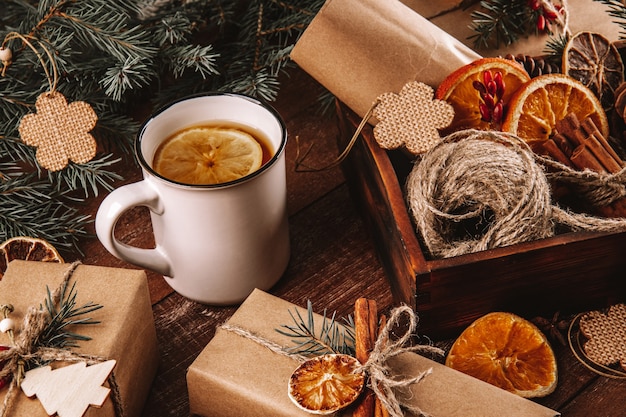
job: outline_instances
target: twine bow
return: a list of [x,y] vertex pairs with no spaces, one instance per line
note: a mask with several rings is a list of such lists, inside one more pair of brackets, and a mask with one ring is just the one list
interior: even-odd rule
[[[434,353],[440,355],[444,353],[441,349],[430,345],[405,346],[416,329],[418,320],[416,314],[410,307],[403,305],[392,310],[390,318],[380,333],[368,360],[361,368],[370,376],[369,386],[376,395],[392,417],[404,417],[403,408],[420,417],[426,415],[420,408],[400,399],[396,395],[396,390],[407,388],[420,382],[434,371],[430,368],[415,376],[405,377],[399,377],[393,374],[388,362],[392,358],[404,353],[413,352]],[[405,333],[395,340],[391,341],[390,334],[395,326],[400,324],[403,315],[409,319],[408,327]]]
[[[72,352],[66,349],[37,346],[37,341],[47,326],[49,319],[48,313],[40,308],[30,306],[22,321],[21,330],[16,337],[11,330],[9,334],[12,345],[6,350],[0,352],[0,380],[11,378],[8,390],[0,410],[0,417],[9,416],[12,407],[16,400],[23,377],[26,364],[30,362],[45,363],[54,361],[77,362],[85,362],[88,366],[106,361],[108,359],[103,357]],[[111,391],[111,397],[117,417],[124,417],[124,412],[121,401],[121,395],[114,374],[112,372],[108,379]],[[69,281],[80,262],[76,261],[70,265],[60,285],[51,295],[52,302],[56,304],[60,301],[62,289]]]
[[[415,406],[397,397],[395,391],[399,389],[404,389],[420,382],[432,372],[432,367],[416,376],[406,377],[399,377],[393,374],[388,362],[392,358],[406,352],[422,352],[443,355],[444,351],[434,346],[426,345],[405,346],[416,329],[418,320],[416,314],[410,307],[403,305],[392,310],[390,318],[380,333],[367,362],[357,370],[368,374],[370,378],[370,387],[386,408],[392,417],[404,417],[403,408],[420,417],[428,415]],[[284,347],[240,327],[228,324],[222,324],[221,329],[231,332],[248,339],[266,348],[275,353],[290,357],[301,363],[307,359],[301,355],[291,352]],[[390,336],[395,326],[401,323],[403,316],[407,317],[409,321],[407,331],[392,342]]]

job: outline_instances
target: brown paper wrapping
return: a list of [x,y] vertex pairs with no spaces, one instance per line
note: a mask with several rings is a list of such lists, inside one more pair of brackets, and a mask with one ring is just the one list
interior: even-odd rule
[[378,96],[387,92],[398,92],[405,83],[417,80],[435,87],[453,69],[480,57],[478,54],[397,0],[329,0],[315,17],[294,47],[291,57],[295,62],[360,116],[364,115]]
[[[289,377],[298,364],[296,360],[273,352],[256,342],[223,329],[218,329],[215,336],[191,365],[187,374],[190,408],[192,414],[208,417],[244,416],[311,417],[308,413],[300,410],[288,399],[287,388]],[[413,353],[405,353],[392,362],[395,372],[407,375],[416,375],[431,368],[434,372],[412,388],[413,400],[424,412],[435,417],[465,417],[469,416],[498,417],[558,416],[559,413]],[[306,318],[306,310],[259,290],[255,290],[228,321],[229,325],[241,327],[262,338],[286,347],[294,345],[291,340],[275,331],[280,325],[293,323],[289,312],[297,308]],[[322,316],[316,315],[317,324],[321,324]]]
[[[364,115],[378,96],[388,92],[398,93],[403,85],[411,81],[420,81],[436,88],[447,75],[459,67],[481,56],[502,56],[508,53],[535,56],[544,54],[549,35],[521,37],[515,44],[497,49],[473,51],[472,46],[471,12],[480,6],[476,4],[470,8],[462,7],[460,0],[430,1],[418,0],[328,0],[303,34],[292,51],[291,58],[303,69],[360,116]],[[606,12],[607,7],[594,0],[568,0],[568,7],[570,11],[569,26],[572,33],[586,30],[600,33],[613,41],[618,39],[620,28]]]
[[[113,373],[120,390],[125,417],[136,417],[140,416],[158,365],[158,355],[156,335],[145,272],[140,270],[131,270],[79,265],[72,276],[72,281],[76,281],[77,305],[92,302],[102,305],[101,309],[92,312],[87,316],[102,323],[93,325],[77,326],[75,332],[93,338],[88,341],[81,341],[73,351],[117,360]],[[0,282],[0,304],[12,304],[16,310],[10,315],[19,326],[28,307],[43,304],[47,296],[47,285],[52,292],[58,287],[70,265],[66,264],[21,261],[15,260],[10,263],[4,276]],[[20,390],[17,400],[9,416],[47,417],[38,399],[26,397]],[[101,408],[89,407],[84,417],[116,417],[110,395]],[[9,345],[8,335],[0,333],[0,345]],[[6,394],[6,389],[0,392],[0,405]],[[55,362],[50,365],[55,369]]]

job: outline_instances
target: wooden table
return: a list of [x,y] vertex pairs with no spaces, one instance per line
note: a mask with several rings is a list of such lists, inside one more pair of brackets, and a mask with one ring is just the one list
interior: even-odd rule
[[[310,299],[316,311],[336,311],[341,318],[352,313],[355,300],[361,296],[376,300],[381,311],[388,311],[393,305],[391,293],[372,241],[354,204],[341,169],[337,167],[319,172],[298,172],[294,170],[297,151],[296,136],[303,150],[313,145],[307,164],[323,166],[333,161],[338,153],[336,142],[338,131],[336,120],[319,115],[317,99],[321,90],[318,84],[300,70],[293,70],[290,77],[284,78],[280,96],[275,105],[286,121],[290,136],[287,152],[288,203],[292,252],[290,263],[283,277],[269,292],[302,307]],[[160,275],[148,272],[149,281],[161,357],[161,364],[144,411],[145,417],[184,416],[189,414],[185,375],[188,367],[213,336],[216,328],[230,317],[238,307],[211,307],[190,301],[173,292]],[[597,376],[577,361],[568,348],[554,344],[554,348],[558,357],[559,385],[554,393],[538,402],[561,412],[566,417],[623,417],[626,413],[626,382]],[[138,208],[124,215],[115,232],[122,241],[141,247],[152,247],[148,209]],[[130,268],[134,267],[111,256],[96,239],[83,242],[84,264]],[[141,175],[138,167],[129,162],[119,169],[125,180],[115,185],[137,181]],[[84,211],[95,216],[101,196],[90,201]],[[451,340],[435,341],[440,347],[449,348]]]

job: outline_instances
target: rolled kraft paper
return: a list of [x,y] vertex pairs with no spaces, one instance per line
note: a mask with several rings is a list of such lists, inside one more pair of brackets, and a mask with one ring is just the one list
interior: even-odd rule
[[360,116],[363,117],[379,95],[389,92],[399,92],[403,85],[411,81],[419,81],[436,88],[445,77],[454,70],[480,57],[477,53],[448,34],[405,5],[396,0],[328,0],[297,42],[290,57],[304,70]]

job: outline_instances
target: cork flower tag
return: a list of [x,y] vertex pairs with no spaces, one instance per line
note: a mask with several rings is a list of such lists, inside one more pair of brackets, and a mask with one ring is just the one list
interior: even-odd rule
[[419,82],[410,82],[403,86],[399,94],[391,93],[386,93],[378,97],[379,102],[372,113],[380,121],[374,128],[374,135],[379,145],[385,149],[395,149],[405,145],[407,150],[416,155],[427,151],[440,142],[441,138],[438,130],[447,127],[453,121],[454,113],[453,107],[444,101],[433,99],[434,91],[430,86]]
[[19,125],[19,132],[23,141],[28,145],[37,147],[36,157],[41,166],[51,171],[58,171],[66,167],[70,160],[79,164],[88,162],[95,156],[97,144],[94,138],[89,132],[95,127],[97,120],[97,115],[88,103],[79,101],[68,104],[66,99],[60,92],[52,91],[40,95],[35,103],[37,112],[24,116]]
[[589,312],[581,317],[579,326],[582,333],[589,339],[584,345],[584,349],[587,356],[592,361],[601,365],[608,366],[618,364],[626,371],[626,304],[619,304],[611,307],[607,314],[597,311]]

